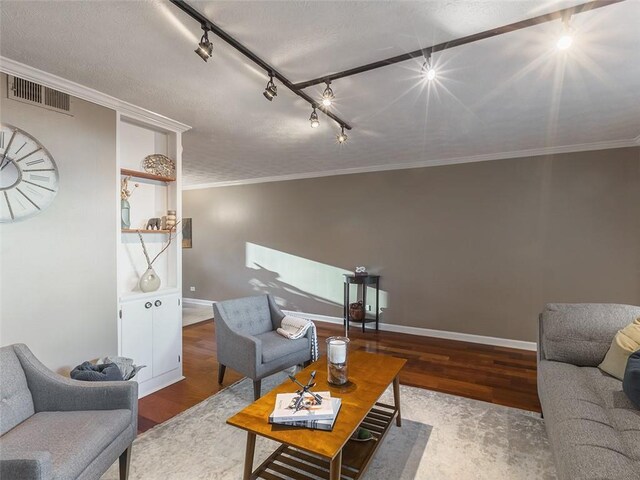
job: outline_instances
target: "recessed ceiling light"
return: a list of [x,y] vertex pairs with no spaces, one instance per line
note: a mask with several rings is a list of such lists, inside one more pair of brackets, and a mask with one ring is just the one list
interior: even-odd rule
[[315,105],[309,119],[311,128],[315,128],[319,127],[320,124],[316,110],[316,109]]
[[212,56],[213,50],[213,44],[209,41],[208,36],[208,30],[203,27],[204,33],[201,39],[197,49],[195,51],[205,62]]

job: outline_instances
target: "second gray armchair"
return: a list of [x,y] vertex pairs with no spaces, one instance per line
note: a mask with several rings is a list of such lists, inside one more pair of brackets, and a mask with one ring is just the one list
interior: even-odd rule
[[254,400],[261,396],[261,380],[265,377],[294,365],[308,363],[311,359],[311,329],[308,330],[306,336],[295,340],[287,339],[276,332],[284,316],[271,295],[262,295],[218,302],[213,305],[216,332],[217,354],[219,365],[218,383],[222,383],[226,366],[254,380]]

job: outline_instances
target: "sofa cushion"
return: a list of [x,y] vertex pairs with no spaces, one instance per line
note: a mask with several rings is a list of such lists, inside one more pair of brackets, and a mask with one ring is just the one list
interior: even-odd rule
[[546,360],[552,360],[569,363],[580,366],[594,367],[601,363],[605,356],[617,331],[631,323],[640,316],[640,307],[627,305],[607,304],[547,304],[541,316],[543,354]]
[[284,337],[274,331],[270,331],[256,336],[262,342],[262,363],[268,363],[274,360],[282,358],[288,355],[302,351],[310,351],[310,345],[308,337],[292,340]]
[[50,452],[55,479],[64,479],[77,478],[90,463],[121,433],[131,425],[131,410],[95,410],[90,411],[56,412],[39,412],[27,419],[17,428],[0,437],[0,450],[10,452]]
[[601,370],[623,381],[623,379],[628,360],[630,355],[640,349],[640,318],[635,320],[632,324],[626,326],[615,335],[610,347],[603,361],[599,366]]
[[538,367],[538,379],[540,396],[549,438],[556,462],[558,478],[562,480],[605,479],[631,480],[640,478],[640,413],[622,391],[622,382],[593,367],[579,367],[571,364],[549,361],[541,361]]
[[256,296],[223,301],[215,304],[215,309],[220,310],[230,328],[244,334],[255,335],[273,330],[267,295]]
[[4,434],[34,414],[34,406],[32,396],[27,384],[26,378],[20,362],[14,351],[13,346],[0,347],[0,436]]

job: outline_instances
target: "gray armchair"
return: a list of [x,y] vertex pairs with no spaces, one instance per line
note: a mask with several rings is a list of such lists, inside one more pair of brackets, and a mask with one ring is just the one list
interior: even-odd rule
[[219,365],[218,382],[222,384],[226,366],[252,379],[254,387],[254,400],[261,396],[261,379],[291,366],[307,363],[311,360],[311,329],[308,330],[306,336],[295,340],[287,339],[276,332],[284,316],[270,294],[218,302],[213,305],[216,333],[217,353]]
[[24,344],[16,344],[0,348],[0,478],[20,480],[77,479],[98,479],[119,457],[120,479],[127,480],[131,453],[131,445],[137,433],[137,399],[138,387],[136,382],[81,382],[62,377],[46,368]]

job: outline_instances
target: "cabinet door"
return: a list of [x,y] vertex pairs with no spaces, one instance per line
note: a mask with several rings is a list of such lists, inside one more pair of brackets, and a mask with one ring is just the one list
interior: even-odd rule
[[158,376],[175,369],[180,366],[180,361],[182,341],[182,330],[180,309],[178,303],[178,295],[168,295],[154,300],[153,315],[153,375]]
[[137,375],[137,382],[143,382],[153,377],[153,373],[152,337],[153,331],[153,307],[146,308],[147,301],[135,301],[122,304],[121,337],[121,356],[133,358],[135,366],[146,365],[146,367],[139,371]]

